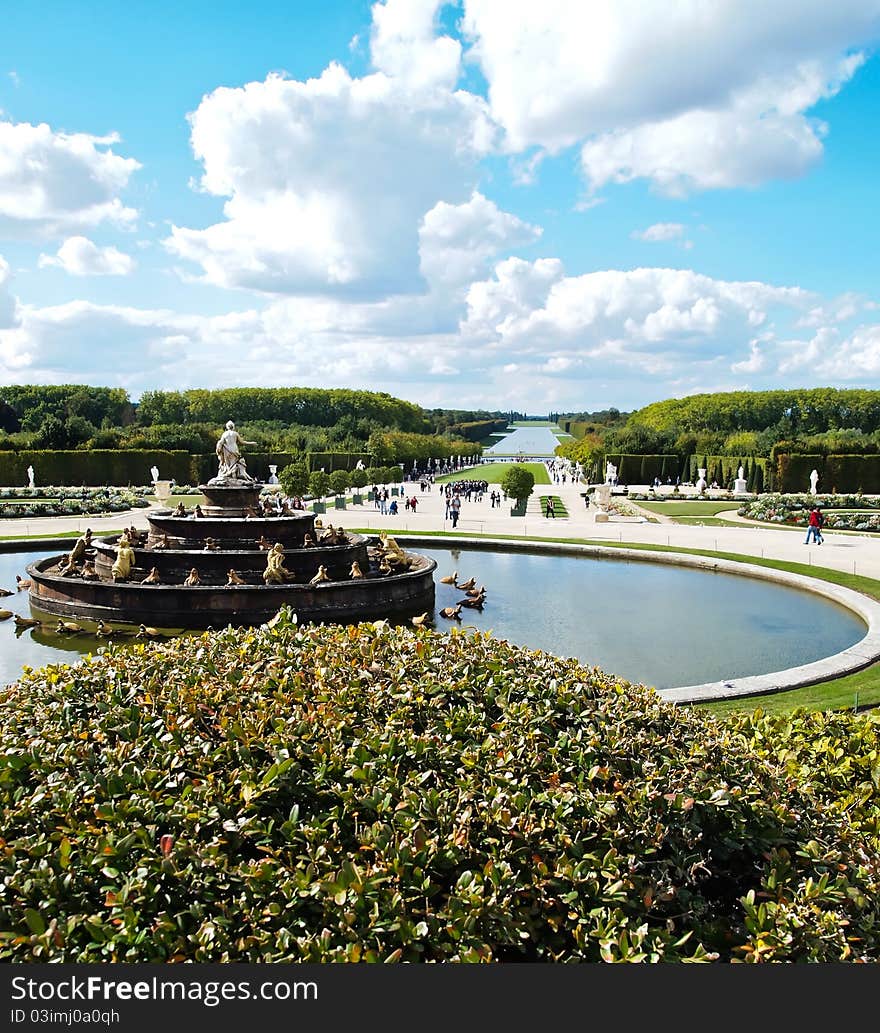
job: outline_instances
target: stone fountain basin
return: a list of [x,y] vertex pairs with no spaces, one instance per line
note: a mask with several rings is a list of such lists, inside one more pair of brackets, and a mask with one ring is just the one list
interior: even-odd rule
[[142,623],[161,628],[185,628],[200,629],[231,625],[244,626],[265,623],[284,605],[290,606],[302,621],[356,621],[415,614],[434,609],[434,559],[415,555],[415,566],[404,573],[382,576],[371,574],[363,579],[332,581],[313,586],[307,584],[222,586],[143,585],[133,582],[90,582],[49,573],[62,557],[56,555],[29,565],[26,572],[31,579],[30,602],[38,610],[64,618],[103,620],[116,623]]
[[[139,580],[146,576],[153,566],[157,567],[163,580],[181,582],[194,565],[204,581],[225,584],[227,571],[232,567],[245,579],[260,582],[267,563],[267,552],[253,547],[252,540],[248,549],[236,549],[223,542],[218,550],[204,550],[201,542],[194,548],[181,547],[157,550],[144,546],[135,546],[136,565],[130,580]],[[347,532],[348,542],[344,545],[319,545],[308,548],[289,548],[285,555],[285,566],[294,572],[297,582],[309,581],[322,563],[332,578],[340,580],[347,579],[352,562],[356,560],[363,571],[369,570],[366,536]],[[116,544],[119,536],[113,535],[94,541],[96,571],[103,577],[109,579],[116,556]]]
[[211,537],[230,548],[251,548],[262,534],[272,543],[279,541],[287,548],[301,547],[306,532],[314,532],[314,514],[303,512],[291,516],[253,517],[206,516],[201,518],[176,516],[170,511],[152,511],[147,518],[154,535],[159,538],[164,534],[184,547],[199,549],[203,547],[205,538]]

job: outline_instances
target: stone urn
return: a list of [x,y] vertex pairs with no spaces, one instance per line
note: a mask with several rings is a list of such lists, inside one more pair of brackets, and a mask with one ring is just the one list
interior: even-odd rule
[[164,504],[168,501],[172,494],[171,484],[171,480],[156,480],[154,483],[154,492],[157,499]]

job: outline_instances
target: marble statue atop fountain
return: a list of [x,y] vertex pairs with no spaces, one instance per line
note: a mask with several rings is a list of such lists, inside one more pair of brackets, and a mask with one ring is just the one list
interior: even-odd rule
[[744,468],[741,464],[738,469],[738,473],[734,483],[734,494],[748,494],[748,489],[747,482],[744,476]]
[[245,461],[241,453],[241,445],[256,446],[257,442],[244,440],[236,429],[234,422],[230,420],[225,424],[225,429],[218,440],[215,449],[219,462],[218,475],[206,482],[210,485],[226,486],[251,485],[255,483],[255,479],[247,471]]
[[813,469],[810,475],[810,494],[816,495],[817,491],[817,486],[819,478],[819,474],[817,470]]

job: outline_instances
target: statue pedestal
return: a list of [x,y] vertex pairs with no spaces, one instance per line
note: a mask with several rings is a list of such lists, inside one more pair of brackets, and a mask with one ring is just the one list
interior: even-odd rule
[[736,478],[734,484],[734,494],[749,494],[746,480],[744,479]]
[[256,508],[263,485],[259,482],[230,482],[215,484],[209,483],[205,485],[199,485],[199,489],[209,502],[201,508],[206,517],[241,517],[248,507]]

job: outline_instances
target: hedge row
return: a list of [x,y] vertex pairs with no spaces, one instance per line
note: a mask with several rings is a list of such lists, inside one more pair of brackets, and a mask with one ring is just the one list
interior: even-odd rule
[[152,450],[27,450],[18,452],[0,452],[0,485],[28,485],[27,467],[32,464],[35,472],[35,484],[47,485],[98,486],[108,484],[124,486],[148,484],[151,480],[151,466],[157,466],[163,479],[174,479],[183,483],[191,480],[190,454],[184,451]]
[[[18,452],[0,452],[0,485],[10,486],[28,485],[27,467],[33,465],[36,485],[51,484],[57,486],[143,485],[152,482],[151,467],[156,466],[162,479],[176,481],[182,484],[199,484],[216,475],[219,461],[214,453],[195,455],[179,450],[29,450]],[[308,453],[309,469],[314,470],[324,466],[328,474],[336,469],[353,470],[360,459],[367,466],[372,464],[372,456],[366,453],[322,453]],[[268,480],[270,463],[277,465],[279,470],[302,457],[290,452],[244,453],[249,472],[258,479]]]
[[[681,464],[678,455],[660,454],[652,454],[644,455],[609,453],[605,455],[605,463],[611,462],[616,466],[618,479],[622,483],[651,484],[656,476],[663,482],[669,477],[674,481],[680,474]],[[604,481],[604,469],[599,473]]]
[[464,440],[472,442],[478,442],[490,436],[493,432],[506,430],[509,421],[505,418],[463,422],[452,424],[447,428],[450,433]]
[[744,467],[744,476],[749,492],[759,492],[772,489],[773,479],[773,466],[766,458],[750,456],[741,457],[737,456],[696,454],[689,457],[686,464],[686,475],[684,479],[696,484],[699,468],[705,468],[707,472],[706,477],[709,484],[716,482],[723,488],[732,489],[740,466]]
[[721,961],[877,962],[880,957],[880,857],[876,784],[880,724],[867,716],[800,713],[773,720],[759,711],[729,723],[661,701],[654,693],[588,667],[481,635],[359,625],[302,627],[286,612],[272,628],[220,631],[157,645],[112,646],[86,663],[26,672],[17,684],[0,688],[0,806],[3,816],[0,868],[0,962],[630,962]]
[[775,486],[777,491],[786,492],[808,491],[810,483],[810,473],[815,468],[819,474],[818,489],[827,493],[858,492],[869,494],[880,494],[880,455],[841,454],[835,455],[788,454],[777,455]]
[[583,438],[588,428],[592,425],[584,421],[564,420],[559,423],[562,430],[576,439]]

